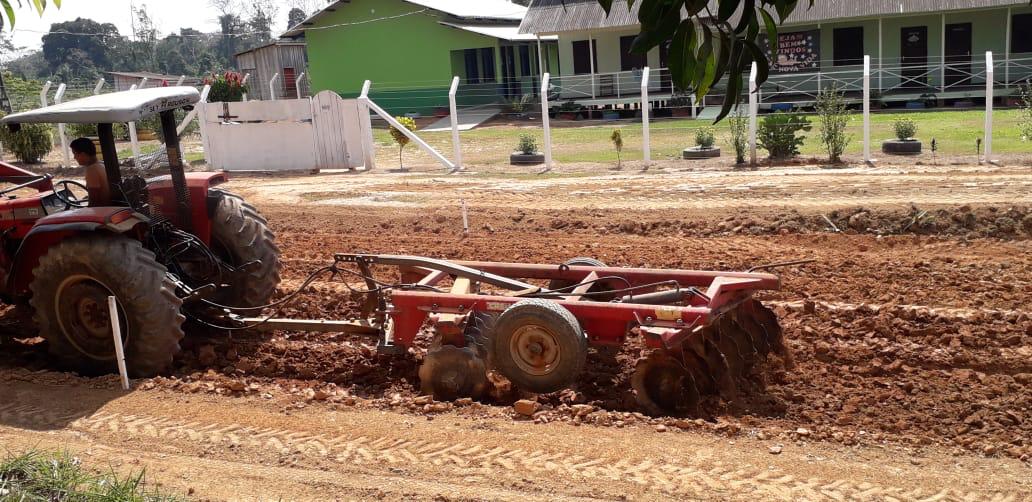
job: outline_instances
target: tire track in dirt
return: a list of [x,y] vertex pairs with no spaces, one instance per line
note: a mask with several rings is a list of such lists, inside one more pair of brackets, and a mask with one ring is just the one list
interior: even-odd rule
[[24,404],[8,403],[0,406],[0,423],[21,424],[34,429],[67,423],[67,428],[89,434],[139,435],[166,441],[188,441],[200,444],[244,448],[278,454],[296,454],[331,460],[344,465],[429,465],[454,470],[457,476],[507,474],[521,475],[574,476],[587,479],[603,479],[657,487],[664,492],[684,496],[710,497],[715,493],[748,494],[783,500],[816,499],[854,500],[1017,501],[1022,496],[1015,492],[978,492],[944,488],[937,492],[916,488],[911,489],[838,479],[801,478],[786,474],[776,474],[764,469],[746,468],[717,461],[704,466],[623,458],[601,458],[544,448],[535,450],[475,444],[441,442],[402,436],[329,435],[276,428],[257,428],[234,423],[183,421],[165,417],[100,411],[90,416],[76,418]]

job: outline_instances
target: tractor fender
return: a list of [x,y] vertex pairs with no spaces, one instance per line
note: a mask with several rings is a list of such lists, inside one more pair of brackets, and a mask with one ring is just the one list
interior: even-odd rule
[[[188,195],[193,226],[192,233],[206,244],[210,244],[211,230],[211,220],[218,203],[218,198],[212,198],[209,188],[228,181],[228,174],[221,172],[191,172],[185,174]],[[177,225],[182,226],[179,215],[176,209],[176,199],[172,180],[170,175],[163,175],[146,180],[152,214],[158,214]]]
[[29,294],[28,286],[33,281],[33,270],[38,266],[40,258],[55,244],[67,238],[87,233],[102,232],[114,235],[128,235],[134,238],[141,237],[134,232],[141,226],[149,223],[149,218],[128,208],[118,207],[100,207],[66,211],[42,218],[37,223],[21,242],[13,260],[12,272],[6,279],[7,290],[13,296],[21,296]]

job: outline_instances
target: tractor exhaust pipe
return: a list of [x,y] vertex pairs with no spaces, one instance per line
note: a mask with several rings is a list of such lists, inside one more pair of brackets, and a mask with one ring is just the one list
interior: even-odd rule
[[185,231],[193,233],[193,228],[188,189],[186,182],[184,168],[180,152],[180,143],[174,114],[174,110],[167,110],[160,113],[161,124],[166,146],[166,151],[172,183],[176,199],[177,213],[180,228]]

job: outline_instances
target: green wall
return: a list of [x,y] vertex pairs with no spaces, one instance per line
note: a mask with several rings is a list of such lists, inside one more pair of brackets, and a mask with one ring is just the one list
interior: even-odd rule
[[[345,97],[358,96],[365,79],[373,82],[371,95],[381,106],[396,114],[412,111],[426,112],[436,105],[447,105],[447,94],[452,76],[451,50],[484,47],[497,47],[497,39],[437,24],[440,13],[428,12],[364,24],[325,29],[310,29],[306,31],[309,60],[309,70],[313,92],[332,90]],[[397,0],[354,0],[321,17],[313,28],[385,17],[419,10],[418,6]],[[500,61],[496,54],[496,76],[501,74]]]

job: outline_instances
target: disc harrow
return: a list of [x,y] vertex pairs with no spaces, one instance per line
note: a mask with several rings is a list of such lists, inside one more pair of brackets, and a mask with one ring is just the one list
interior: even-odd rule
[[[580,257],[560,265],[454,261],[412,256],[353,254],[337,254],[331,270],[361,276],[368,287],[361,319],[347,321],[260,319],[263,328],[363,333],[378,337],[380,352],[405,353],[427,326],[433,336],[419,370],[422,391],[440,400],[483,396],[498,373],[524,392],[549,393],[571,386],[584,369],[589,345],[611,349],[624,345],[629,337],[639,336],[645,348],[629,381],[640,409],[653,415],[697,413],[701,402],[709,395],[740,406],[743,389],[749,391],[769,357],[777,356],[787,368],[793,364],[775,313],[753,297],[757,291],[779,289],[780,279],[771,273],[675,270],[610,267],[594,259]],[[384,267],[395,267],[400,281],[390,284],[373,276]]]

